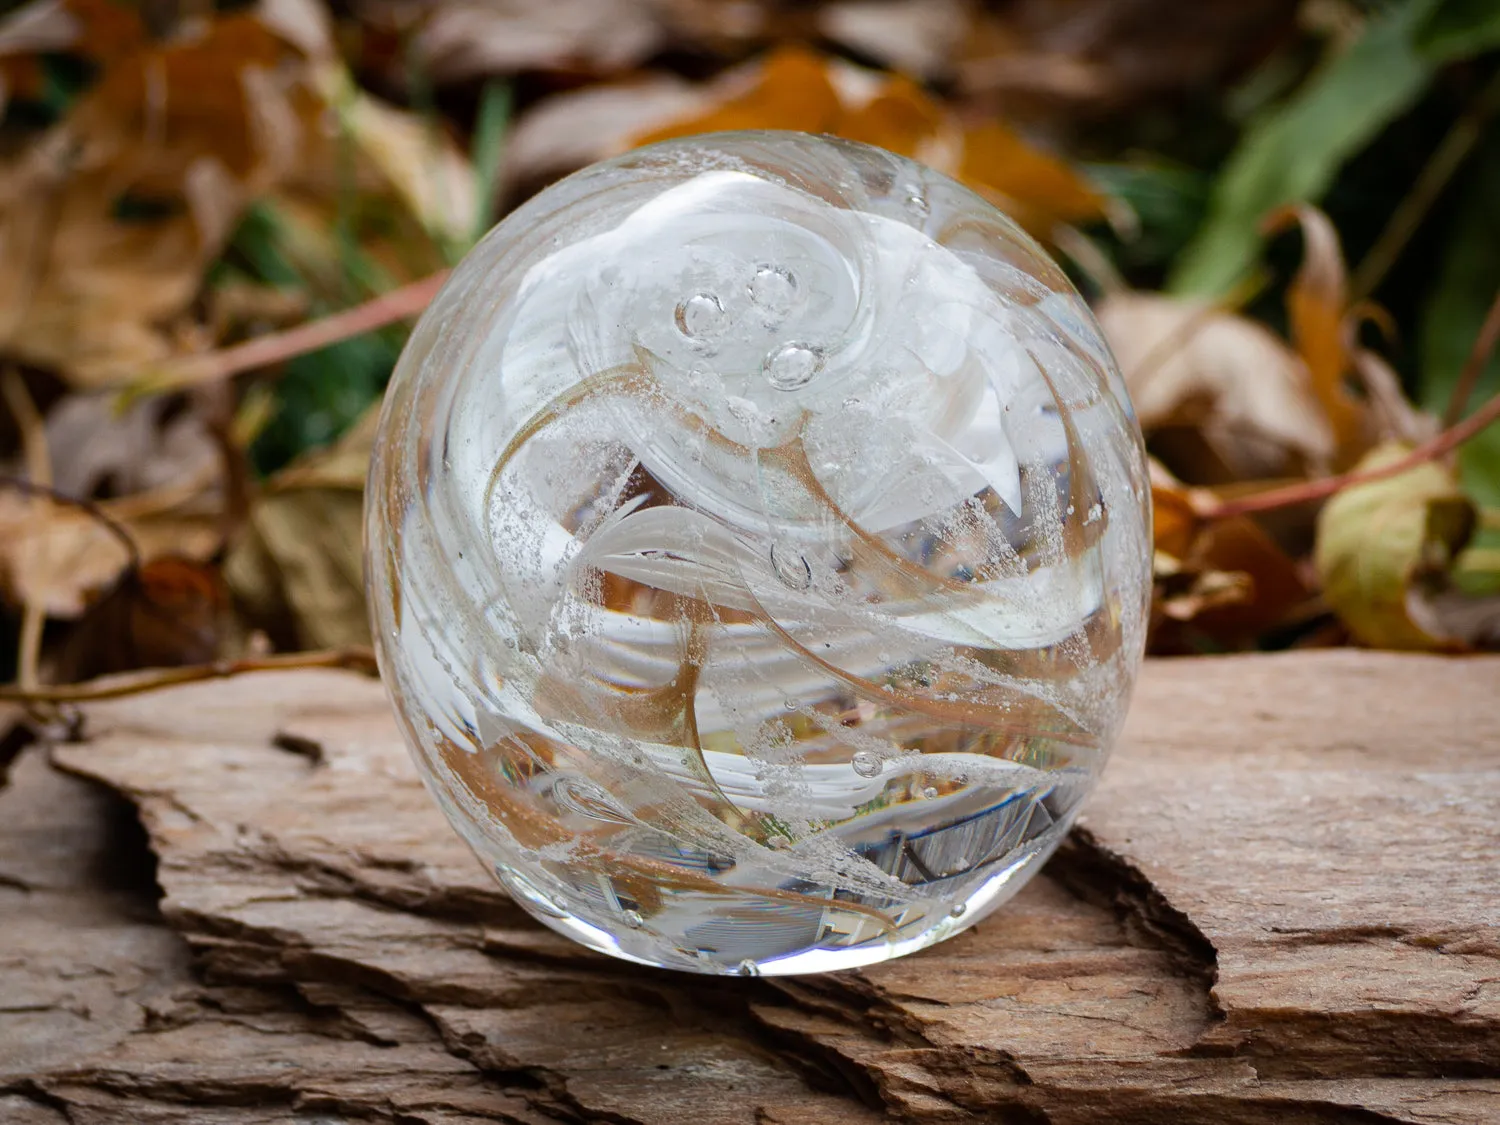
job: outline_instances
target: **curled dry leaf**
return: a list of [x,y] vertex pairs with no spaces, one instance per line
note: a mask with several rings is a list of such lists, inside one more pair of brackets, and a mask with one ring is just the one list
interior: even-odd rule
[[1327,469],[1335,453],[1335,435],[1310,384],[1306,366],[1275,335],[1253,321],[1222,311],[1209,304],[1141,293],[1119,293],[1104,298],[1095,313],[1120,363],[1145,432],[1184,427],[1195,430],[1223,468],[1202,475],[1249,479]]
[[[40,604],[51,619],[78,619],[111,590],[131,561],[124,546],[98,519],[81,510],[0,488],[0,589],[13,605]],[[99,505],[128,532],[146,564],[170,556],[194,562],[203,562],[216,552],[222,539],[217,512],[194,493],[177,486]]]
[[298,162],[309,106],[302,97],[303,59],[295,48],[246,11],[200,24],[168,42],[148,44],[107,64],[99,81],[73,105],[67,116],[15,162],[0,169],[0,347],[36,364],[55,368],[80,385],[96,385],[127,377],[175,350],[170,325],[194,300],[206,267],[221,251],[247,199],[284,177]]
[[[282,187],[341,201],[351,186],[388,193],[439,242],[464,242],[472,233],[478,205],[473,174],[451,139],[418,118],[355,90],[333,53],[326,12],[312,0],[262,0],[258,6],[209,19],[184,21],[177,34],[161,43],[144,39],[124,54],[99,54],[104,69],[98,82],[75,102],[63,120],[0,172],[0,348],[87,387],[123,383],[200,344],[189,318],[208,267],[221,253],[249,202]],[[98,53],[88,36],[93,24],[81,18],[71,21],[78,49]],[[351,147],[359,167],[349,168]]]
[[[1430,462],[1385,479],[1350,487],[1331,498],[1319,514],[1314,559],[1327,601],[1358,641],[1369,646],[1402,649],[1443,650],[1468,648],[1474,637],[1464,634],[1463,614],[1455,611],[1447,580],[1453,560],[1472,535],[1477,514],[1447,466]],[[1391,443],[1376,448],[1359,462],[1357,470],[1371,470],[1403,457],[1411,450],[1401,443]]]
[[1296,222],[1301,228],[1304,242],[1302,263],[1287,292],[1287,309],[1292,341],[1308,372],[1310,386],[1332,428],[1336,450],[1335,467],[1344,468],[1367,449],[1373,434],[1368,404],[1353,394],[1348,377],[1357,369],[1355,333],[1358,317],[1349,317],[1345,264],[1337,232],[1324,212],[1308,205],[1295,205],[1275,211],[1263,225],[1269,234]]
[[1192,636],[1209,638],[1222,647],[1240,647],[1290,616],[1312,596],[1294,560],[1248,517],[1208,521],[1199,516],[1215,499],[1207,490],[1187,488],[1153,459],[1151,467],[1155,547],[1153,619],[1156,651],[1188,650],[1193,646],[1180,628],[1170,637],[1166,623],[1191,626]]

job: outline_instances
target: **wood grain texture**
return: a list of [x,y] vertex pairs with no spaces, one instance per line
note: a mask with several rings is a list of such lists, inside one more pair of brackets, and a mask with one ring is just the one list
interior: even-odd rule
[[695,978],[630,966],[578,949],[517,910],[448,829],[418,784],[377,684],[350,674],[301,671],[188,687],[89,708],[84,741],[22,754],[0,799],[0,1122],[37,1122],[638,1122],[656,1125],[873,1125],[876,1121],[1074,1123],[1500,1123],[1500,661],[1340,652],[1148,663],[1124,741],[1067,847],[1010,905],[957,939],[886,966],[826,977],[750,980]]

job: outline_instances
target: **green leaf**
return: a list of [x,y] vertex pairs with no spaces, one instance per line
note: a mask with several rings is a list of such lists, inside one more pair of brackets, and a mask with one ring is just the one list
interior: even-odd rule
[[[1492,133],[1476,155],[1448,229],[1446,244],[1431,293],[1423,309],[1420,330],[1420,377],[1416,395],[1422,408],[1442,414],[1475,341],[1488,308],[1500,288],[1500,136]],[[1459,450],[1461,481],[1470,496],[1485,507],[1500,507],[1500,427],[1488,427]],[[1492,356],[1468,402],[1470,411],[1500,391],[1500,355]]]
[[1472,56],[1500,45],[1500,5],[1494,0],[1441,0],[1433,11],[1417,24],[1414,37],[1415,46],[1427,58],[1444,62]]
[[492,79],[483,89],[474,127],[471,148],[471,163],[476,183],[475,192],[477,201],[474,229],[465,252],[486,233],[495,220],[496,194],[504,149],[512,112],[511,87]]
[[1286,203],[1319,200],[1343,164],[1365,146],[1386,125],[1415,102],[1435,69],[1434,62],[1417,53],[1411,41],[1413,24],[1428,12],[1433,0],[1415,0],[1371,19],[1352,45],[1324,61],[1295,95],[1257,119],[1248,129],[1217,182],[1206,222],[1178,261],[1168,284],[1175,294],[1216,297],[1227,293],[1245,276],[1261,250],[1260,220],[1271,210]]
[[[1318,516],[1314,559],[1328,603],[1360,643],[1376,647],[1429,650],[1457,647],[1458,637],[1433,632],[1432,614],[1424,612],[1425,580],[1448,574],[1454,555],[1467,544],[1475,524],[1475,511],[1445,467],[1429,462],[1376,482],[1349,487],[1329,500]],[[1374,449],[1356,468],[1369,471],[1405,456],[1410,450],[1397,442]]]
[[1118,267],[1132,271],[1164,268],[1182,250],[1203,220],[1210,183],[1208,176],[1198,170],[1162,163],[1143,162],[1127,164],[1091,164],[1084,168],[1090,180],[1106,194],[1123,201],[1132,210],[1140,226],[1130,237],[1104,236]]

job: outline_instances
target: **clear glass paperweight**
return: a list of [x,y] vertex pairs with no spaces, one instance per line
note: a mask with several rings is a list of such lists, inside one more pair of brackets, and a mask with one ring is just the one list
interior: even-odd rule
[[381,667],[425,781],[454,826],[527,911],[586,946],[641,963],[714,974],[798,973],[859,966],[911,952],[962,931],[1014,892],[1059,843],[1100,772],[1122,721],[1142,652],[1149,584],[1149,498],[1140,436],[1119,373],[1083,301],[1043,251],[989,203],[943,175],[876,148],[798,133],[708,134],[638,150],[567,177],[508,216],[461,263],[414,331],[389,390],[367,494],[367,573]]

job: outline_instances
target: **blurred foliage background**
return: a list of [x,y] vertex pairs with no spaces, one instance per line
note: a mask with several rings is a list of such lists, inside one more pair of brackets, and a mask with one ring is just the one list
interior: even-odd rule
[[1490,0],[505,0],[30,0],[0,14],[0,581],[0,672],[14,696],[107,673],[319,650],[356,651],[368,641],[361,589],[359,497],[377,403],[409,327],[444,270],[516,203],[573,169],[656,138],[724,128],[785,128],[836,133],[913,155],[986,193],[1054,252],[1089,298],[1125,369],[1152,451],[1158,564],[1151,647],[1160,654],[1346,644],[1461,651],[1500,643],[1500,367],[1492,348],[1500,327],[1500,5]]

